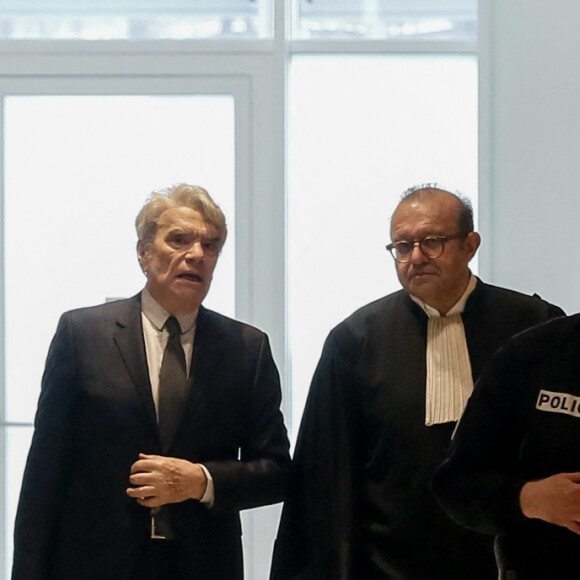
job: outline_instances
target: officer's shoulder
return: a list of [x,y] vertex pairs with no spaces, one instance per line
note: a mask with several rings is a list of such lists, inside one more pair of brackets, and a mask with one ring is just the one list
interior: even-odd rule
[[493,285],[479,281],[477,286],[467,302],[466,309],[466,314],[477,312],[489,312],[501,316],[505,316],[506,320],[517,319],[524,319],[531,323],[538,323],[556,317],[565,316],[564,312],[560,307],[545,300],[537,294],[531,295],[507,288]]
[[580,336],[580,312],[574,315],[557,317],[541,323],[526,330],[513,337],[520,342],[526,341],[531,342],[541,340],[551,340],[555,342],[564,340],[565,342],[571,335]]

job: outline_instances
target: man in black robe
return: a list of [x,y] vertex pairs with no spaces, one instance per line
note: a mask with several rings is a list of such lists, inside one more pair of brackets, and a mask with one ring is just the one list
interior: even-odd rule
[[392,218],[390,250],[395,258],[398,276],[403,289],[361,308],[330,333],[313,379],[296,446],[294,483],[284,508],[273,560],[271,580],[346,580],[491,580],[497,578],[491,538],[459,527],[443,513],[428,487],[434,471],[445,457],[454,427],[477,377],[492,354],[512,335],[564,312],[539,298],[488,285],[471,275],[468,265],[478,249],[480,237],[473,229],[473,214],[468,200],[433,186],[423,186],[406,191]]

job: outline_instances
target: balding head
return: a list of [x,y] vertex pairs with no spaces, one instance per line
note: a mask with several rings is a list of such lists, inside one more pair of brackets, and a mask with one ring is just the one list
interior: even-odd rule
[[[391,237],[393,242],[407,242],[412,249],[404,262],[396,262],[397,275],[404,289],[438,310],[442,314],[446,314],[462,295],[470,279],[469,262],[475,254],[480,242],[480,236],[473,231],[473,216],[470,202],[446,190],[430,186],[424,186],[406,191],[391,220]],[[430,239],[434,238],[435,245],[440,244],[441,252],[429,258],[427,246],[422,246],[426,238]]]
[[457,233],[467,234],[474,231],[474,223],[473,208],[470,200],[466,196],[456,193],[451,192],[434,184],[425,184],[412,187],[403,192],[399,203],[393,214],[392,219],[394,218],[396,213],[400,206],[417,200],[418,201],[432,197],[444,198],[450,196],[451,201],[456,203],[457,213]]

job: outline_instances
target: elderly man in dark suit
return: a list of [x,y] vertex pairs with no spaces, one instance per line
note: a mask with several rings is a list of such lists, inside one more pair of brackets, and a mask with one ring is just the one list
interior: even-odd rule
[[183,184],[152,195],[136,219],[139,261],[148,281],[143,292],[132,298],[63,314],[49,352],[35,422],[35,430],[24,476],[15,529],[13,580],[131,580],[162,579],[235,580],[243,577],[239,510],[282,501],[289,466],[288,441],[279,406],[281,397],[279,378],[265,333],[201,307],[227,233],[224,215],[204,189]]

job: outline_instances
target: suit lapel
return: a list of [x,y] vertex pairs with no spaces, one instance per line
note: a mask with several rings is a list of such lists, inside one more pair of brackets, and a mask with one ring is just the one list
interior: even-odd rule
[[136,389],[145,407],[148,416],[157,429],[157,421],[155,407],[152,395],[143,334],[140,303],[140,294],[126,302],[126,308],[117,318],[113,338]]
[[[138,394],[144,405],[148,416],[157,432],[158,428],[156,412],[151,390],[142,325],[140,299],[140,294],[126,302],[126,309],[117,317],[115,330],[113,338]],[[204,308],[200,307],[196,327],[192,362],[189,380],[189,391],[186,404],[172,444],[164,453],[168,453],[183,429],[184,421],[196,421],[195,415],[202,411],[204,395],[207,391],[208,383],[216,363],[216,348],[219,344],[211,318],[211,314]]]

